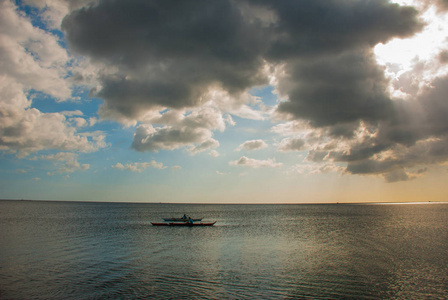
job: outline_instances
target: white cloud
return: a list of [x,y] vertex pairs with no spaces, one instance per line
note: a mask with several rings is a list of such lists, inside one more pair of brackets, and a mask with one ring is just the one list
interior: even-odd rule
[[79,116],[83,116],[83,113],[79,110],[76,110],[72,111],[61,111],[60,113],[68,117]]
[[25,4],[33,6],[39,9],[42,19],[48,27],[56,29],[60,29],[60,26],[63,18],[69,11],[71,6],[82,1],[78,0],[71,0],[67,1],[61,0],[23,0]]
[[262,149],[268,147],[268,146],[263,140],[259,139],[257,140],[253,140],[247,141],[238,146],[235,150],[236,151],[240,151],[244,149],[248,151],[250,151]]
[[129,171],[141,173],[143,171],[147,168],[165,169],[166,167],[161,163],[160,163],[153,160],[149,162],[138,163],[140,162],[130,163],[123,165],[122,163],[118,163],[112,166],[112,168],[122,170],[129,170]]
[[35,108],[31,108],[32,100],[34,91],[40,92],[60,100],[64,100],[71,97],[72,88],[69,77],[69,66],[72,61],[63,47],[59,45],[59,40],[57,36],[33,26],[30,19],[21,14],[12,1],[0,1],[0,128],[0,150],[18,151],[18,157],[23,157],[32,152],[48,149],[52,149],[87,152],[96,150],[104,146],[104,141],[98,142],[88,136],[78,134],[75,127],[86,126],[82,118],[74,118],[70,123],[70,117],[83,115],[81,111],[77,110],[72,112],[44,113]]
[[231,126],[235,126],[236,124],[230,114],[226,114],[223,116],[225,123],[226,123]]
[[75,127],[84,127],[88,125],[88,121],[87,123],[86,119],[82,118],[71,118],[70,121],[75,124]]
[[[134,136],[132,147],[138,151],[151,151],[156,152],[160,150],[172,150],[184,147],[189,147],[189,151],[194,154],[219,146],[219,142],[212,138],[214,130],[224,131],[225,127],[225,121],[220,111],[209,107],[205,107],[197,110],[194,110],[190,113],[172,110],[161,114],[147,115],[147,123],[139,125],[136,129]],[[151,124],[162,124],[162,127],[155,127]]]
[[98,121],[99,120],[95,117],[92,117],[88,119],[89,125],[90,126],[94,126]]
[[253,168],[267,167],[278,168],[283,166],[283,164],[282,163],[278,163],[274,160],[276,159],[258,160],[254,159],[243,156],[238,160],[233,161],[229,162],[229,165],[238,166],[243,166]]
[[236,116],[247,119],[256,120],[262,120],[266,119],[265,112],[264,113],[265,108],[262,100],[258,97],[252,95],[247,92],[242,93],[238,95],[231,95],[227,92],[223,90],[219,89],[213,89],[203,97],[209,101],[208,105],[216,107],[223,111]]
[[[81,111],[44,113],[31,106],[34,92],[43,93],[61,101],[71,98],[75,83],[92,86],[92,93],[105,101],[100,114],[128,125],[137,125],[132,146],[137,151],[151,151],[184,149],[192,154],[208,151],[210,155],[217,156],[219,143],[214,137],[214,131],[224,131],[227,125],[235,125],[231,115],[254,120],[266,120],[269,114],[261,99],[248,93],[253,87],[271,83],[283,101],[275,113],[288,122],[274,126],[271,130],[285,137],[280,143],[277,151],[301,151],[305,146],[315,149],[309,153],[309,160],[353,164],[356,160],[375,159],[384,164],[392,150],[398,158],[403,145],[412,145],[431,137],[441,138],[446,143],[444,79],[434,93],[426,93],[438,98],[429,102],[417,97],[436,84],[435,78],[447,75],[448,65],[439,56],[447,48],[447,19],[434,10],[419,14],[427,23],[421,34],[417,10],[383,2],[329,1],[324,7],[313,1],[305,3],[281,2],[255,4],[232,2],[226,4],[211,2],[198,6],[192,2],[179,14],[176,6],[167,5],[159,20],[140,20],[135,24],[133,13],[150,8],[139,0],[130,5],[125,1],[101,2],[84,10],[73,10],[90,0],[24,0],[18,3],[30,4],[39,8],[39,19],[47,23],[43,27],[60,29],[61,20],[67,15],[64,28],[71,50],[87,55],[81,60],[70,56],[56,35],[37,27],[10,1],[0,1],[0,150],[19,152],[19,157],[34,151],[53,149],[68,151],[93,151],[107,146],[103,132],[79,133],[79,129],[94,125],[98,119],[85,117]],[[389,54],[400,54],[384,62],[384,68],[375,64],[382,46],[377,47],[377,57],[373,57],[373,44],[388,41]],[[377,125],[377,136],[369,137],[356,136],[355,128],[361,120]],[[275,160],[256,160],[243,157],[232,164],[255,167],[276,165]],[[414,111],[411,107],[413,102],[392,101],[386,88],[390,81],[393,96],[417,100],[426,113]],[[432,159],[419,160],[426,164],[446,160],[446,148],[434,144]],[[262,139],[242,143],[237,149],[250,151],[268,147]],[[333,26],[316,31],[321,25],[311,14],[320,15],[325,8],[329,10],[329,21]],[[398,171],[389,175],[389,181],[411,178]],[[412,159],[413,150],[409,148],[409,156],[395,162],[400,165]],[[350,169],[360,173],[371,166],[355,165]],[[146,166],[130,164],[128,169],[141,170]],[[327,164],[318,172],[326,172],[336,167]],[[196,25],[200,20],[209,30],[205,32]],[[392,79],[383,78],[384,70]],[[441,1],[427,0],[428,5]],[[404,42],[403,37],[416,36]],[[172,37],[168,44],[164,36]]]
[[132,147],[133,148],[138,151],[148,151],[157,152],[160,150],[172,150],[187,146],[204,142],[211,138],[212,134],[210,130],[204,128],[176,127],[167,126],[163,127],[154,127],[150,124],[142,124],[137,127],[134,136]]
[[189,150],[192,155],[214,148],[218,147],[219,146],[219,142],[217,140],[210,138],[212,139],[207,140],[202,143],[198,145],[193,147]]
[[98,140],[90,139],[85,135],[78,134],[75,127],[72,127],[67,120],[65,115],[60,113],[43,113],[34,108],[30,108],[31,102],[26,96],[18,83],[6,76],[0,76],[0,150],[12,150],[19,151],[19,156],[25,156],[29,153],[45,149],[54,149],[86,152],[90,151],[94,151],[105,146],[104,141]]
[[324,163],[320,164],[316,163],[312,163],[298,164],[293,166],[288,169],[287,174],[311,175],[331,173],[338,173],[343,174],[345,169],[345,168],[334,164],[334,163],[329,162],[331,163]]
[[22,85],[24,89],[34,89],[43,92],[59,99],[65,99],[70,97],[71,93],[70,84],[63,78],[68,75],[66,65],[70,59],[67,54],[66,50],[59,45],[57,36],[51,34],[43,30],[33,26],[30,20],[18,14],[14,5],[9,1],[0,1],[0,27],[2,30],[0,33],[0,62],[2,66],[0,71],[2,75],[7,75]]
[[305,134],[311,130],[309,125],[308,122],[300,120],[295,120],[291,121],[283,122],[272,127],[271,130],[273,132],[279,134],[283,136],[295,136],[301,134]]
[[54,165],[56,166],[56,171],[46,173],[50,176],[55,174],[56,172],[60,174],[68,173],[72,173],[78,171],[85,171],[90,169],[90,164],[80,164],[77,159],[78,159],[78,154],[69,152],[60,152],[56,154],[47,155],[43,155],[39,157],[41,159],[54,161]]
[[310,173],[315,174],[336,173],[343,173],[345,169],[346,168],[333,164],[335,163],[327,163],[322,165],[316,170],[314,170]]
[[277,150],[281,152],[296,151],[300,151],[305,149],[305,147],[306,143],[304,139],[298,138],[286,138],[282,140]]
[[214,157],[218,157],[220,155],[218,151],[214,150],[211,150],[209,153],[210,156]]

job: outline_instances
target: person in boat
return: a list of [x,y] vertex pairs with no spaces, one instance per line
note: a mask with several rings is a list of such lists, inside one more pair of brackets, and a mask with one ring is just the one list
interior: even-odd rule
[[185,213],[183,217],[181,218],[186,219],[187,219],[187,217]]
[[193,223],[193,219],[190,217],[189,216],[188,222],[191,226]]

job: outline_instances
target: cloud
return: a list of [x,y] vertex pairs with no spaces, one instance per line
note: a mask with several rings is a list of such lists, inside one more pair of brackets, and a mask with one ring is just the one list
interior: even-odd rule
[[9,77],[22,86],[23,89],[34,89],[45,93],[59,99],[65,99],[71,97],[71,91],[69,83],[64,78],[68,72],[66,65],[69,60],[66,50],[59,45],[57,37],[43,30],[33,26],[30,20],[17,13],[16,8],[10,1],[0,1],[0,26],[3,30],[0,34],[0,62],[2,66],[0,73]]
[[283,122],[272,127],[271,130],[273,132],[283,136],[295,136],[304,133],[308,131],[309,133],[310,128],[311,128],[307,122],[300,120],[290,120],[292,121]]
[[219,142],[218,141],[211,138],[211,139],[208,140],[196,146],[194,146],[189,150],[192,155],[208,150],[212,148],[215,148],[219,146]]
[[140,162],[131,163],[124,165],[122,163],[118,163],[114,165],[112,165],[112,168],[122,170],[129,170],[129,171],[141,173],[143,171],[147,168],[165,169],[166,167],[161,163],[157,162],[153,160],[149,162],[138,163]]
[[426,89],[418,96],[405,101],[397,99],[394,103],[394,107],[397,117],[389,121],[384,121],[376,125],[363,124],[352,139],[339,138],[337,147],[318,145],[308,153],[307,160],[315,162],[336,162],[347,163],[346,173],[361,175],[379,175],[384,177],[387,182],[393,182],[414,179],[424,174],[426,172],[415,172],[414,168],[427,169],[423,166],[442,163],[448,160],[448,127],[445,121],[445,117],[448,113],[448,107],[446,103],[446,88],[448,81],[448,76],[434,81],[432,87]]
[[49,96],[54,97],[58,102],[71,98],[72,88],[69,65],[74,63],[66,51],[60,44],[59,38],[55,35],[33,25],[30,19],[21,14],[14,4],[10,1],[0,1],[0,26],[2,30],[0,34],[0,84],[0,150],[6,150],[19,151],[18,156],[23,157],[32,152],[48,149],[85,152],[94,151],[104,146],[103,141],[98,142],[87,136],[78,133],[75,127],[86,126],[84,118],[72,118],[74,115],[83,115],[79,110],[68,112],[44,113],[32,107],[33,96],[41,92],[44,97]]
[[[320,162],[337,162],[347,164],[345,173],[383,176],[387,182],[395,182],[417,178],[425,173],[415,173],[414,169],[447,161],[446,144],[448,129],[444,120],[446,113],[446,89],[447,77],[444,62],[444,52],[446,48],[446,40],[439,45],[424,57],[414,59],[409,68],[391,72],[393,65],[378,66],[371,45],[360,42],[359,46],[326,53],[312,55],[307,61],[297,58],[292,62],[286,61],[277,80],[277,91],[288,99],[278,105],[279,113],[287,113],[294,121],[274,127],[273,131],[293,137],[298,135],[306,141],[312,148],[307,157],[307,161]],[[309,139],[305,132],[310,129],[318,133],[319,139]],[[442,30],[437,24],[433,29],[429,28],[424,31]],[[392,80],[384,74],[396,74]],[[417,30],[420,25],[416,22],[412,30]],[[408,34],[394,33],[402,37]]]
[[57,173],[61,174],[68,173],[72,173],[78,171],[85,171],[90,169],[90,164],[80,164],[77,159],[79,154],[68,152],[60,152],[56,154],[46,155],[39,156],[39,159],[44,160],[48,160],[53,161],[56,168],[56,170],[52,172],[48,172],[47,175],[51,176]]
[[[348,163],[346,172],[354,174],[376,174],[384,176],[390,182],[401,180],[413,179],[416,176],[397,176],[397,174],[410,173],[412,168],[424,165],[428,165],[438,163],[442,163],[448,159],[448,140],[446,136],[443,138],[435,138],[419,141],[412,146],[394,145],[380,151],[375,151],[369,148],[362,149],[362,154],[355,158],[352,157],[351,153],[345,156],[335,156],[335,160],[340,161],[347,161]],[[389,178],[395,178],[393,181]]]
[[347,51],[342,54],[330,56],[319,57],[312,60],[302,61],[289,65],[286,71],[288,75],[280,82],[279,89],[289,95],[289,101],[279,104],[279,111],[292,114],[296,118],[308,120],[312,126],[319,127],[336,125],[354,122],[361,120],[374,121],[389,118],[392,107],[392,102],[387,95],[387,81],[383,73],[376,64],[373,54],[365,51]]
[[76,110],[72,111],[62,111],[58,113],[64,114],[63,115],[68,117],[79,116],[83,116],[83,113],[79,110]]
[[304,150],[305,146],[306,143],[304,139],[298,138],[286,138],[282,140],[277,150],[281,152],[295,151],[299,151]]
[[254,159],[243,156],[238,160],[233,161],[229,162],[229,165],[236,166],[243,166],[253,168],[267,167],[276,168],[282,167],[283,165],[282,163],[278,163],[274,160],[276,159],[258,160]]
[[20,85],[10,78],[5,76],[0,78],[0,149],[5,150],[7,149],[19,151],[21,156],[23,156],[29,153],[45,149],[51,149],[77,151],[87,152],[94,151],[105,146],[104,141],[104,134],[100,139],[94,140],[85,135],[78,134],[75,127],[70,126],[66,116],[61,113],[43,113],[34,108],[30,108],[31,102],[24,93]]
[[[190,153],[195,154],[219,146],[219,142],[212,138],[214,130],[224,131],[225,127],[225,121],[222,115],[218,110],[206,107],[187,114],[181,111],[169,111],[162,114],[158,114],[148,118],[148,123],[139,125],[136,129],[132,145],[132,148],[138,151],[149,151],[156,152],[160,150],[172,150],[184,147],[188,147]],[[154,127],[151,123],[161,124],[161,127]]]
[[[448,128],[444,121],[448,112],[446,98],[448,78],[444,55],[447,46],[446,39],[434,34],[448,30],[443,19],[438,17],[434,9],[429,6],[424,6],[421,14],[425,21],[432,24],[425,27],[423,33],[405,42],[395,41],[391,45],[381,46],[386,50],[390,51],[407,48],[412,49],[421,45],[431,45],[419,51],[419,56],[415,58],[413,53],[407,54],[409,62],[394,66],[386,61],[383,63],[386,73],[392,76],[391,85],[392,107],[390,117],[370,125],[371,134],[351,143],[344,153],[326,153],[335,160],[348,162],[347,172],[354,174],[368,174],[381,175],[389,182],[393,182],[413,179],[419,177],[421,173],[417,174],[412,169],[428,165],[442,163],[448,159],[445,152]],[[434,1],[428,1],[425,5],[434,4]]]
[[[373,45],[380,42],[384,43],[394,37],[407,37],[419,30],[421,26],[417,20],[416,9],[389,5],[385,2],[379,1],[374,3],[360,2],[347,3],[336,8],[326,21],[335,26],[321,31],[323,36],[335,34],[327,39],[317,40],[318,35],[310,37],[311,42],[304,38],[278,43],[275,55],[281,54],[278,58],[283,60],[281,72],[277,72],[276,89],[286,100],[278,105],[278,112],[288,114],[301,128],[284,127],[276,126],[273,130],[279,133],[293,136],[301,132],[300,137],[314,148],[308,154],[307,160],[318,162],[336,162],[347,163],[346,172],[354,174],[371,174],[382,175],[389,182],[416,178],[409,169],[419,165],[435,163],[446,159],[444,145],[447,129],[441,120],[445,112],[444,84],[445,80],[438,66],[443,54],[438,54],[437,61],[423,61],[408,73],[401,73],[399,80],[393,82],[396,88],[408,94],[407,99],[393,99],[390,93],[390,79],[385,76],[385,67],[378,65],[372,49]],[[297,24],[289,29],[298,35],[314,26],[311,19],[304,21],[291,11],[295,18],[289,21],[280,16],[279,20],[287,22],[285,26]],[[356,12],[355,17],[346,22],[362,22],[343,31],[338,26],[348,23],[336,21],[348,11]],[[391,24],[386,28],[379,26],[370,26],[377,22],[370,18],[378,14],[378,21]],[[315,139],[304,132],[310,128],[319,133],[319,139]],[[316,1],[309,5],[310,9],[320,7],[320,2]],[[298,51],[287,53],[290,45],[295,45]],[[331,1],[324,9],[328,8],[337,2]],[[336,143],[339,145],[333,149],[327,147]],[[318,26],[325,26],[326,22],[321,22]],[[325,47],[317,47],[320,41]],[[357,37],[363,30],[365,35]],[[283,140],[285,146],[290,140]]]
[[171,170],[176,171],[178,171],[182,169],[182,167],[178,165],[174,166],[173,167],[172,165]]
[[201,105],[201,99],[215,87],[219,87],[237,98],[253,86],[267,83],[266,78],[262,73],[264,61],[258,53],[263,44],[263,39],[256,22],[252,23],[245,21],[241,11],[230,1],[200,1],[180,3],[176,2],[139,0],[141,1],[105,1],[73,11],[64,18],[62,25],[71,49],[99,63],[115,67],[116,71],[112,74],[104,74],[100,76],[101,87],[96,95],[106,100],[103,111],[122,115],[130,119],[139,117],[142,110],[148,110],[160,107],[179,109]]
[[217,157],[220,156],[219,152],[215,150],[211,150],[209,153],[209,155],[213,157]]
[[[100,86],[97,95],[106,100],[102,110],[105,115],[121,115],[129,119],[141,117],[142,111],[166,107],[177,109],[199,106],[211,89],[220,88],[234,99],[240,99],[252,87],[268,83],[267,65],[286,63],[289,76],[284,79],[294,86],[307,77],[298,75],[318,67],[315,77],[333,71],[334,76],[311,88],[308,93],[318,92],[323,86],[327,91],[334,86],[327,84],[339,75],[335,69],[358,54],[361,65],[348,71],[362,74],[363,68],[367,68],[361,79],[349,84],[345,91],[339,91],[339,97],[346,95],[354,85],[363,84],[366,80],[379,78],[364,51],[357,51],[353,54],[343,54],[348,49],[365,49],[395,37],[408,37],[420,28],[415,9],[393,5],[385,1],[364,2],[324,1],[310,1],[305,3],[294,1],[199,1],[184,3],[140,0],[136,1],[104,1],[72,11],[63,19],[62,26],[72,50],[89,57],[95,62],[114,67],[114,72],[100,75]],[[285,84],[280,84],[283,93],[288,94],[291,102],[295,101],[298,92],[296,88],[285,88]],[[318,59],[306,64],[310,57]],[[289,111],[292,107],[282,107]]]
[[383,70],[376,62],[372,47],[398,37],[408,37],[423,28],[415,8],[390,4],[387,0],[371,1],[358,1],[320,0],[304,2],[292,1],[200,1],[182,3],[152,0],[128,1],[118,0],[102,2],[72,10],[64,19],[62,25],[71,50],[88,57],[93,63],[103,66],[107,72],[99,72],[97,95],[106,101],[100,111],[103,116],[123,122],[144,121],[137,128],[132,147],[139,151],[171,150],[194,144],[201,144],[210,139],[213,126],[193,127],[175,121],[160,127],[154,126],[155,120],[146,120],[146,114],[151,111],[162,111],[166,108],[179,111],[192,110],[205,105],[212,105],[222,111],[253,119],[265,119],[260,101],[248,94],[250,88],[274,82],[278,95],[286,100],[278,105],[278,111],[309,123],[313,127],[334,127],[327,130],[334,135],[350,136],[360,121],[375,122],[393,119],[393,104],[387,92],[388,82]]
[[372,128],[371,134],[352,143],[348,151],[323,151],[321,155],[335,161],[348,162],[346,172],[354,174],[382,174],[390,182],[415,178],[415,176],[405,176],[410,168],[444,162],[448,159],[448,126],[445,119],[448,114],[448,107],[446,99],[448,76],[435,80],[432,87],[424,90],[418,97],[405,101],[398,100],[394,103],[397,116],[393,121],[383,122],[377,127]]
[[70,11],[81,7],[84,5],[92,4],[94,2],[90,0],[23,0],[22,2],[27,5],[33,6],[39,10],[41,21],[44,22],[47,27],[54,29],[60,29],[61,24],[62,20]]
[[20,156],[24,156],[31,152],[47,149],[67,150],[72,151],[90,152],[105,147],[104,140],[104,134],[95,139],[88,137],[77,132],[76,128],[71,126],[69,121],[65,115],[61,113],[43,113],[34,108],[30,108],[31,102],[24,93],[20,85],[10,78],[3,76],[0,80],[0,150],[14,150],[20,152]]
[[149,151],[156,152],[160,150],[172,150],[196,143],[201,143],[211,138],[211,133],[208,129],[200,128],[192,129],[188,127],[175,128],[169,127],[154,128],[151,124],[144,124],[137,127],[131,147],[138,151]]
[[293,166],[287,170],[287,174],[311,175],[331,173],[343,173],[344,169],[344,167],[336,165],[337,164],[331,163],[304,163],[306,164],[301,163],[303,164],[298,164],[294,166]]
[[[392,65],[379,65],[374,50],[375,45],[414,35],[423,29],[422,13],[429,5],[437,4],[441,15],[447,9],[446,0],[424,1],[428,6],[416,8],[398,5],[385,0],[371,1],[318,0],[312,1],[225,1],[211,1],[177,2],[157,0],[116,1],[100,1],[87,5],[85,1],[56,1],[26,0],[42,9],[47,5],[46,20],[56,28],[61,21],[70,52],[59,46],[57,37],[32,26],[30,21],[16,13],[12,2],[2,1],[1,24],[6,30],[1,35],[0,59],[3,64],[0,116],[0,148],[33,152],[46,148],[75,151],[92,151],[105,146],[104,138],[75,131],[93,124],[96,120],[88,120],[78,113],[44,114],[33,108],[27,91],[34,89],[61,100],[71,97],[72,84],[86,84],[92,87],[91,95],[102,98],[104,102],[99,111],[101,117],[136,126],[132,147],[135,151],[153,151],[183,149],[193,154],[212,149],[219,145],[213,134],[235,123],[230,115],[256,120],[264,120],[274,116],[278,124],[271,130],[284,137],[279,146],[278,151],[298,151],[311,148],[307,161],[347,164],[346,173],[382,175],[390,182],[415,178],[414,167],[447,161],[446,146],[448,128],[446,124],[446,47],[437,50],[431,59],[417,58],[411,70],[402,70],[393,78],[389,77]],[[280,101],[272,114],[257,97],[250,95],[250,89],[272,83]],[[276,162],[253,160],[242,156],[234,165],[257,166]],[[248,141],[238,149],[254,150],[266,145],[259,141]],[[69,53],[81,54],[83,58],[72,63]]]
[[448,10],[448,0],[434,0],[432,1],[428,1],[431,2],[435,2],[435,6],[436,4],[437,6],[440,11],[444,11]]
[[247,141],[238,146],[235,150],[235,151],[239,151],[243,150],[250,151],[262,149],[268,147],[268,145],[263,140],[259,139],[257,140],[253,140]]

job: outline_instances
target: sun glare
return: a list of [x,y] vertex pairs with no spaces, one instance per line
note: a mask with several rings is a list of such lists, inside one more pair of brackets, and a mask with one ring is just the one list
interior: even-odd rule
[[443,14],[437,11],[435,7],[430,7],[421,17],[422,21],[426,24],[422,31],[407,39],[395,39],[385,44],[379,44],[373,49],[377,58],[377,62],[382,65],[389,66],[388,71],[395,74],[396,76],[403,72],[410,70],[417,61],[428,61],[438,56],[441,50],[448,48],[447,38],[448,34],[448,14]]

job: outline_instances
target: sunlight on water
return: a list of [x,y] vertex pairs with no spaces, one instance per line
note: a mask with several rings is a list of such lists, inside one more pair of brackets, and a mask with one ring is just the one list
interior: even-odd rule
[[[0,249],[0,299],[50,298],[78,299],[83,298],[200,298],[206,299],[239,298],[290,299],[304,298],[359,299],[407,299],[442,298],[447,295],[448,267],[448,205],[439,204],[429,205],[192,205],[21,202],[0,201],[1,244]],[[183,227],[154,227],[149,223],[165,217],[185,214],[218,221],[214,227],[189,228]]]

